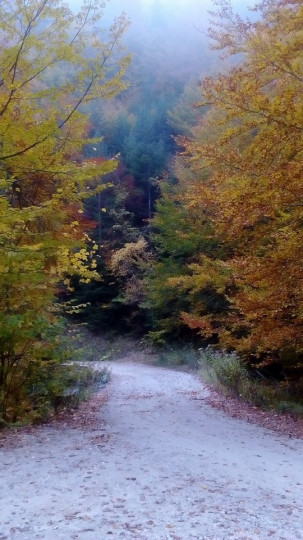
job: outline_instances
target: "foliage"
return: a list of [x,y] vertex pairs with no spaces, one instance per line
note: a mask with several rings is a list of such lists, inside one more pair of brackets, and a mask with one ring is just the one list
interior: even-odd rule
[[235,353],[229,353],[217,350],[210,346],[204,349],[199,349],[198,362],[198,373],[209,383],[225,394],[238,398],[253,405],[267,409],[275,409],[281,412],[290,412],[296,415],[303,415],[303,409],[302,398],[301,394],[294,392],[292,386],[288,382],[284,383],[280,383],[264,376],[262,371],[250,369],[244,365],[239,356]]
[[[82,217],[82,203],[101,176],[113,170],[116,165],[114,161],[104,160],[100,163],[82,159],[83,145],[93,145],[96,141],[88,138],[88,116],[82,111],[86,103],[99,98],[111,98],[125,86],[122,79],[129,60],[118,54],[118,43],[127,23],[123,17],[112,24],[106,43],[101,40],[95,26],[102,14],[102,4],[86,3],[76,16],[65,6],[53,0],[1,2],[0,11],[1,54],[0,113],[1,144],[0,155],[0,413],[5,418],[16,415],[7,404],[13,393],[21,403],[28,378],[47,362],[59,356],[56,341],[51,335],[57,316],[54,301],[62,280],[69,287],[68,274],[77,273],[85,283],[96,275],[94,256],[97,247],[93,243],[89,250],[85,245],[86,237],[84,231],[88,224]],[[97,190],[104,189],[100,182]]]
[[184,200],[188,183],[196,182],[195,176],[177,159],[173,170],[178,176],[178,181],[174,176],[161,182],[161,190],[162,196],[157,203],[157,210],[154,217],[151,221],[151,241],[155,250],[155,260],[148,269],[146,277],[147,291],[147,296],[145,304],[150,310],[152,327],[150,335],[153,340],[158,342],[163,341],[166,337],[189,334],[181,314],[187,312],[193,303],[198,303],[201,309],[203,304],[205,312],[220,311],[225,309],[226,302],[222,295],[213,290],[211,279],[202,292],[200,287],[195,291],[192,287],[192,266],[196,265],[201,253],[206,257],[223,255],[222,247],[216,238],[210,221],[206,213],[201,212],[200,208],[189,212]]
[[133,320],[133,326],[136,331],[141,331],[142,321],[136,330],[135,322],[139,311],[141,321],[143,320],[141,308],[142,308],[146,295],[145,274],[151,264],[153,257],[146,240],[142,236],[135,242],[126,243],[124,247],[113,253],[110,263],[111,270],[117,277],[120,282],[121,291],[120,298],[120,302],[128,306],[129,314],[129,318]]
[[248,382],[248,372],[242,364],[238,356],[234,353],[227,353],[223,351],[214,350],[210,345],[205,349],[200,349],[198,363],[200,369],[201,369],[207,380],[225,392],[237,397],[241,397]]
[[95,112],[91,132],[94,137],[100,135],[100,129],[105,130],[105,137],[96,147],[97,151],[103,155],[112,155],[118,153],[121,161],[126,168],[127,173],[135,180],[133,190],[135,197],[134,201],[129,200],[130,209],[134,215],[134,222],[139,229],[146,224],[146,220],[150,218],[154,208],[154,204],[157,193],[156,187],[152,179],[162,174],[166,167],[167,162],[173,153],[175,148],[174,142],[171,136],[171,131],[167,123],[167,108],[171,106],[171,101],[167,96],[161,99],[152,95],[148,83],[149,77],[146,73],[142,83],[141,95],[128,95],[128,100],[122,96],[109,106],[106,102],[102,109]]
[[[176,38],[176,29],[186,35],[185,24],[191,26],[191,16],[188,9],[172,10],[166,8],[160,29],[158,17],[151,21],[149,9],[140,14],[141,5],[137,5],[132,16],[132,24],[124,39],[133,54],[132,62],[126,76],[130,86],[113,100],[97,104],[93,101],[89,104],[91,113],[90,136],[103,139],[85,148],[85,156],[91,159],[117,155],[120,163],[118,169],[107,178],[114,186],[102,192],[101,197],[92,197],[85,205],[85,215],[99,224],[90,234],[98,244],[97,271],[103,278],[86,284],[72,279],[75,291],[71,296],[72,303],[82,305],[80,313],[74,313],[78,320],[85,321],[93,331],[99,332],[115,327],[118,331],[129,330],[132,325],[144,327],[153,325],[152,320],[156,322],[157,314],[153,317],[152,299],[144,299],[139,311],[135,310],[139,317],[132,318],[134,304],[125,302],[128,292],[124,290],[124,283],[112,270],[109,263],[112,254],[128,243],[136,242],[140,236],[149,237],[150,219],[154,213],[162,179],[176,149],[176,144],[172,134],[187,132],[201,115],[201,110],[191,105],[200,98],[198,84],[188,83],[190,77],[199,75],[202,66],[209,65],[209,55],[200,55],[201,36],[198,31],[185,45]],[[158,272],[147,268],[147,278],[155,276]],[[185,55],[187,50],[191,51],[185,61],[180,63],[180,55]],[[128,4],[127,11],[131,13],[134,6]],[[98,207],[107,209],[104,213],[98,213]],[[164,261],[169,276],[169,262]],[[193,41],[197,41],[197,48],[194,52]],[[153,327],[153,340],[158,331]],[[161,266],[158,274],[161,282]],[[180,326],[179,316],[176,326]]]
[[197,83],[195,85],[193,82],[186,85],[182,93],[173,108],[174,109],[168,111],[168,123],[173,129],[174,135],[183,135],[190,136],[192,133],[192,128],[196,126],[203,113],[200,108],[194,106],[201,99],[200,90]]
[[141,233],[133,225],[133,214],[128,209],[130,203],[136,199],[136,193],[133,176],[128,175],[125,168],[120,162],[117,168],[113,173],[106,176],[107,188],[86,200],[84,216],[95,223],[95,228],[90,233],[90,238],[98,247],[95,259],[98,278],[91,279],[89,283],[83,283],[76,275],[72,279],[73,291],[69,291],[65,298],[70,307],[69,314],[73,320],[85,322],[91,330],[98,332],[115,329],[119,331],[125,331],[126,327],[125,320],[127,313],[127,307],[120,299],[121,292],[120,279],[112,270],[110,261],[114,252],[122,248],[127,242],[136,242]]
[[[203,216],[209,225],[209,235],[223,248],[206,254],[202,251],[200,257],[191,263],[186,273],[169,280],[168,284],[189,297],[190,309],[183,311],[183,320],[203,336],[217,338],[223,347],[236,350],[248,362],[266,363],[278,360],[283,368],[300,367],[302,359],[302,197],[302,150],[303,146],[302,87],[303,78],[302,33],[303,8],[298,0],[264,0],[259,6],[261,17],[252,22],[243,20],[233,15],[228,2],[217,2],[222,8],[221,19],[212,32],[218,47],[227,47],[232,54],[241,53],[243,61],[226,74],[204,80],[200,87],[204,99],[199,104],[210,108],[197,127],[191,139],[180,138],[178,143],[184,147],[183,157],[182,189],[178,199],[188,213],[187,224],[197,215]],[[207,290],[219,301],[220,309],[210,309],[205,301]]]
[[70,364],[51,365],[45,366],[36,373],[34,378],[28,380],[28,399],[27,404],[28,408],[28,412],[24,419],[35,423],[44,421],[62,409],[67,409],[76,408],[81,402],[89,397],[94,389],[99,385],[103,385],[108,382],[110,376],[109,371],[105,368],[97,370],[86,364],[74,362]]

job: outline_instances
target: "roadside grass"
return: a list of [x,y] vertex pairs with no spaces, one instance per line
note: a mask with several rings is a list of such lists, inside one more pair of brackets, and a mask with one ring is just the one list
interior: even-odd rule
[[273,381],[261,376],[258,371],[248,371],[236,354],[217,350],[210,346],[203,349],[196,349],[190,345],[185,346],[165,347],[158,352],[156,364],[161,366],[185,368],[196,371],[204,381],[226,395],[235,397],[254,406],[269,410],[275,410],[282,413],[289,413],[299,417],[303,417],[303,401],[298,392],[294,393],[290,384],[286,381]]
[[155,366],[156,365],[164,367],[186,368],[189,370],[197,370],[198,366],[199,354],[197,350],[193,346],[189,345],[179,346],[171,346],[167,345],[157,350]]

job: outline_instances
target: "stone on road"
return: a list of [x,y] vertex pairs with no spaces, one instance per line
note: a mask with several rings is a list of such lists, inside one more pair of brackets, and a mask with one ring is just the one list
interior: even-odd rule
[[303,441],[286,437],[228,416],[207,404],[208,391],[195,375],[155,367],[121,362],[111,364],[112,380],[105,391],[108,400],[98,403],[98,395],[93,400],[94,417],[78,423],[52,424],[29,430],[14,446],[1,448],[0,539],[21,540],[107,540],[262,540],[266,539],[283,540],[303,539]]

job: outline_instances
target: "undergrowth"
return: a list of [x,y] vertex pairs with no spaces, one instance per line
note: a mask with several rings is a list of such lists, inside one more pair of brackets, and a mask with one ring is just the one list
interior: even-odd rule
[[19,392],[12,393],[4,416],[0,418],[0,427],[18,427],[22,425],[33,424],[46,421],[63,409],[76,409],[82,401],[87,400],[99,385],[104,385],[108,382],[110,375],[108,368],[94,365],[94,361],[102,359],[97,348],[93,348],[90,340],[79,340],[78,334],[73,330],[67,330],[66,337],[60,339],[60,355],[56,358],[33,364],[32,370],[28,375]]
[[265,409],[273,409],[280,412],[291,413],[297,416],[303,416],[303,401],[298,394],[294,394],[290,384],[286,381],[275,381],[261,377],[258,371],[248,371],[236,353],[229,353],[220,351],[210,346],[204,349],[196,349],[192,346],[188,345],[183,347],[167,347],[162,349],[158,355],[158,365],[166,366],[183,367],[196,370],[201,377],[208,383],[226,395],[238,398],[252,405]]
[[224,393],[240,399],[253,405],[266,409],[274,409],[280,412],[286,412],[301,416],[303,413],[303,400],[292,394],[291,387],[286,381],[275,381],[261,376],[258,370],[252,371],[248,371],[239,358],[236,353],[228,353],[209,348],[199,350],[199,357],[198,361],[200,373],[204,379]]
[[50,374],[48,370],[32,386],[29,391],[31,406],[24,420],[30,423],[38,423],[46,420],[63,409],[74,409],[78,407],[81,402],[87,400],[98,386],[107,383],[110,375],[107,368],[97,369],[76,362],[65,365],[59,365]]
[[198,360],[199,356],[197,351],[194,347],[189,345],[183,346],[166,346],[160,349],[157,354],[157,360],[156,364],[160,366],[175,367],[186,367],[193,370],[196,370],[198,366]]
[[69,341],[72,345],[77,354],[77,352],[88,361],[104,361],[117,360],[123,357],[128,353],[137,350],[143,346],[143,342],[141,342],[128,336],[118,335],[114,332],[108,332],[101,335],[92,333],[85,325],[80,325],[78,326],[71,326],[68,331]]

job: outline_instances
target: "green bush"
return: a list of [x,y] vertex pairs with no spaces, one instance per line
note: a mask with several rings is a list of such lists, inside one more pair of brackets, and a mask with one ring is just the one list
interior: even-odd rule
[[63,409],[69,409],[76,408],[83,401],[88,399],[94,389],[100,384],[105,384],[109,379],[109,372],[106,367],[101,370],[96,370],[78,363],[73,363],[66,365],[61,365],[52,370],[46,369],[45,372],[40,374],[40,381],[36,377],[34,383],[29,390],[29,394],[31,401],[31,406],[28,417],[35,422],[42,421]]
[[110,377],[107,368],[97,369],[89,366],[89,360],[99,360],[96,347],[94,353],[90,350],[91,342],[87,339],[87,346],[81,345],[73,338],[73,333],[67,332],[68,338],[62,338],[63,332],[49,336],[48,347],[42,347],[37,351],[35,359],[21,359],[7,371],[5,385],[0,386],[0,428],[9,425],[17,426],[21,424],[36,423],[46,420],[63,408],[76,408],[80,402],[88,398],[97,384],[105,384]]
[[205,380],[227,395],[240,398],[240,399],[253,405],[267,409],[275,409],[281,412],[289,412],[295,415],[303,415],[303,403],[296,395],[292,396],[286,384],[278,381],[274,382],[264,378],[260,378],[259,372],[249,372],[235,353],[227,353],[223,351],[219,351],[211,347],[204,349],[199,349],[199,360],[198,358],[199,371]]
[[211,347],[207,347],[206,349],[199,349],[199,355],[198,364],[208,381],[215,386],[233,395],[240,395],[247,383],[247,373],[236,354],[234,353],[229,354],[216,350]]

